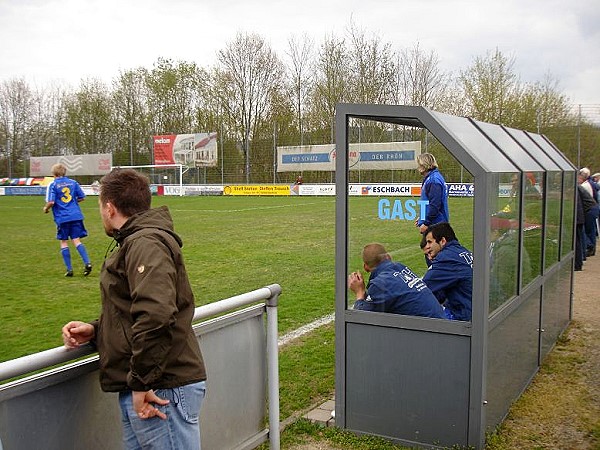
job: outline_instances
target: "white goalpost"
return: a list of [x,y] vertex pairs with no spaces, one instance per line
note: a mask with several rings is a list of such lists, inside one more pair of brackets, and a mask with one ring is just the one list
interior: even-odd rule
[[149,177],[151,184],[158,185],[179,185],[179,195],[184,196],[183,181],[183,174],[189,170],[189,167],[182,164],[162,164],[160,165],[150,164],[148,165],[135,165],[123,166],[125,165],[114,166],[111,168],[131,168],[139,171],[145,174]]

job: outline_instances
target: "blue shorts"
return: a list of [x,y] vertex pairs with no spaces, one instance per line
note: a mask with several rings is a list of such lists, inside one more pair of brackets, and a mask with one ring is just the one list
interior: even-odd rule
[[57,236],[56,236],[58,240],[64,240],[80,238],[86,237],[88,234],[82,219],[77,221],[74,221],[62,223],[57,226]]

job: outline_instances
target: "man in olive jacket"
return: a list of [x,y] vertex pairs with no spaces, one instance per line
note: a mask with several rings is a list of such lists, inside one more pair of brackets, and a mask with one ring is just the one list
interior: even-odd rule
[[100,364],[100,381],[103,391],[118,392],[123,424],[125,448],[130,449],[196,449],[200,448],[199,412],[205,393],[206,373],[199,345],[191,325],[195,307],[194,299],[181,252],[182,241],[174,231],[171,217],[167,207],[150,209],[151,195],[148,179],[132,169],[115,169],[101,180],[99,203],[100,212],[106,233],[115,240],[117,249],[105,260],[100,277],[102,312],[99,320],[89,323],[75,321],[67,323],[62,329],[65,346],[72,348],[89,342],[97,346]]

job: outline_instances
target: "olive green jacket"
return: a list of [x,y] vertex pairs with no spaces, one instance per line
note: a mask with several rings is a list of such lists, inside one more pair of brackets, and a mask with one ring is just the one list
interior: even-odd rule
[[166,206],[136,214],[128,219],[121,229],[114,232],[118,248],[104,262],[100,277],[102,313],[98,321],[92,322],[96,331],[94,342],[99,352],[100,368],[100,382],[103,390],[112,392],[128,390],[145,391],[150,389],[171,388],[205,380],[206,372],[197,339],[192,329],[191,322],[195,308],[194,297],[188,278],[181,251],[182,241],[174,232],[172,219]]

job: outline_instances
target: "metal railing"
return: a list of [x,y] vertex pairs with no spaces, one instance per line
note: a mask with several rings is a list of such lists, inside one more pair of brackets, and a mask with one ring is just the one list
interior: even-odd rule
[[[281,288],[277,283],[259,289],[196,308],[193,322],[204,321],[195,325],[196,334],[202,338],[201,345],[209,373],[209,381],[207,397],[201,414],[203,442],[212,431],[213,441],[230,432],[231,427],[218,423],[228,413],[231,403],[243,401],[233,387],[218,385],[229,381],[227,377],[244,377],[243,383],[233,379],[232,385],[242,385],[244,390],[261,393],[266,378],[268,401],[269,428],[261,431],[252,430],[251,436],[229,436],[230,441],[236,444],[212,443],[214,447],[224,448],[251,449],[268,439],[272,450],[280,450],[277,308]],[[81,445],[81,435],[88,436],[90,443],[85,448],[95,448],[106,436],[104,428],[115,434],[114,424],[119,422],[117,405],[110,394],[94,393],[100,389],[96,377],[88,377],[93,372],[97,372],[98,355],[78,361],[74,361],[95,353],[91,346],[84,346],[77,349],[55,348],[0,363],[0,449],[3,443],[8,448],[24,448],[36,439],[30,431],[37,425],[30,423],[31,418],[19,417],[19,410],[27,411],[27,405],[38,405],[40,428],[56,429],[55,420],[65,421],[62,409],[69,408],[73,398],[77,398],[93,411],[98,409],[98,402],[107,403],[101,411],[112,410],[116,416],[105,421],[91,420],[82,423],[81,427],[100,427],[92,432],[74,428],[66,432],[70,436],[59,436],[60,432],[52,433],[65,449],[76,435]],[[251,420],[264,427],[265,397],[251,400]],[[263,364],[257,364],[252,357],[266,358],[266,375]],[[60,448],[58,443],[44,441],[45,448]],[[240,351],[245,355],[251,353],[246,362],[238,363]],[[222,392],[235,398],[218,398]],[[45,415],[44,401],[51,402]],[[239,324],[245,321],[251,324],[238,329]],[[250,352],[239,345],[255,347]],[[235,367],[231,365],[246,363],[248,367]],[[236,405],[234,410],[243,409],[245,405]],[[227,427],[227,433],[222,432],[218,427]],[[21,432],[14,429],[23,423]],[[44,372],[23,377],[39,370]],[[231,416],[231,422],[240,419]],[[66,415],[77,413],[64,411]],[[266,314],[266,321],[261,318]]]

